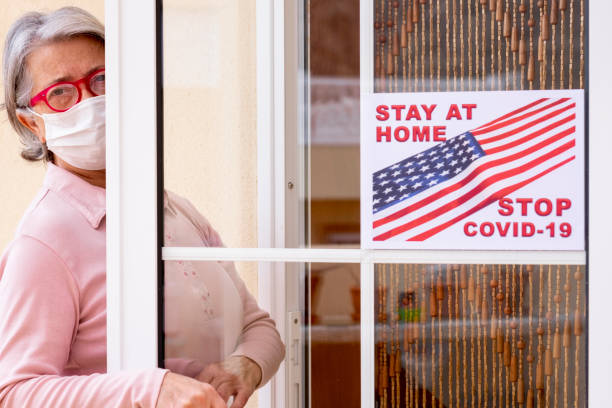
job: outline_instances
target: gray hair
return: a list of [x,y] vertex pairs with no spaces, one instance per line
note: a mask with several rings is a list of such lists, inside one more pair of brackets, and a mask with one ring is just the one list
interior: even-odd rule
[[75,7],[66,7],[47,14],[32,12],[23,16],[14,23],[8,32],[4,48],[3,69],[5,101],[1,108],[6,108],[10,124],[18,134],[23,147],[21,155],[24,159],[31,161],[41,160],[46,161],[51,159],[51,154],[39,140],[36,135],[20,122],[17,117],[18,112],[28,112],[24,109],[29,106],[30,95],[32,91],[33,82],[27,70],[26,59],[38,46],[74,37],[86,35],[104,43],[105,39],[104,27],[93,15],[82,9]]

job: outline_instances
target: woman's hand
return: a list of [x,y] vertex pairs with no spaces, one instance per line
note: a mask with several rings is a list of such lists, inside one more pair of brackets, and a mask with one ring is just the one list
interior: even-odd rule
[[226,408],[226,404],[212,386],[195,380],[191,378],[170,372],[164,376],[157,403],[156,408]]
[[212,385],[217,391],[224,401],[228,400],[231,395],[235,396],[234,401],[230,408],[243,408],[261,380],[262,373],[259,365],[247,357],[241,356],[233,356],[222,362],[208,365],[195,379]]

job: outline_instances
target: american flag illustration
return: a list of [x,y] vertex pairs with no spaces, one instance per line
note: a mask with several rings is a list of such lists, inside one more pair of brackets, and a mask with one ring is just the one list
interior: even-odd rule
[[489,205],[563,166],[575,159],[576,105],[572,98],[553,99],[543,98],[519,108],[477,128],[446,140],[435,146],[373,173],[373,237],[375,241],[395,240],[424,241],[459,222]]

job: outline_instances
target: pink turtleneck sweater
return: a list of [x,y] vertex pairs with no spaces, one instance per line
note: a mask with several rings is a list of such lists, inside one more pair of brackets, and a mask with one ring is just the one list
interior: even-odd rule
[[[106,267],[105,190],[90,184],[62,168],[49,164],[43,185],[19,224],[15,237],[0,259],[0,407],[96,408],[129,407],[155,408],[163,378],[168,370],[159,368],[106,375]],[[166,367],[181,374],[195,376],[206,364],[224,359],[230,355],[244,355],[255,361],[262,370],[262,385],[269,380],[284,357],[284,347],[269,315],[259,308],[230,262],[167,262],[165,297]],[[165,246],[222,246],[221,240],[201,214],[185,199],[171,193],[165,193]]]

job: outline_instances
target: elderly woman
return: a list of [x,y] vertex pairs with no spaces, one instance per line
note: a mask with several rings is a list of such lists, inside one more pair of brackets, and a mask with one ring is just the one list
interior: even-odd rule
[[[166,368],[106,375],[105,198],[105,62],[104,28],[91,14],[76,8],[64,8],[49,14],[31,13],[15,22],[7,37],[3,62],[5,105],[9,119],[24,147],[21,155],[28,161],[45,161],[47,169],[43,185],[24,215],[13,240],[0,260],[0,407],[222,407],[234,395],[233,407],[243,407],[255,388],[267,382],[277,369],[284,356],[284,347],[269,315],[258,307],[231,263],[205,262],[171,262],[166,266]],[[184,246],[217,246],[222,244],[216,232],[188,201],[174,194],[165,192],[165,244]]]

